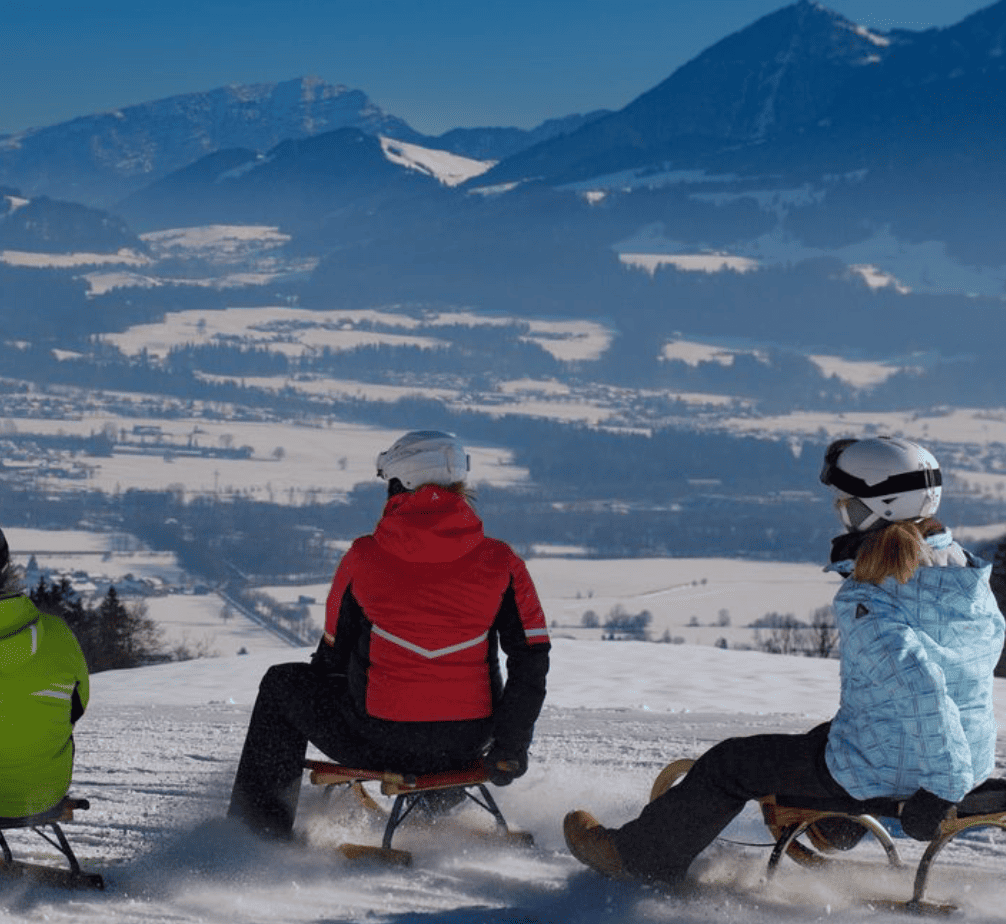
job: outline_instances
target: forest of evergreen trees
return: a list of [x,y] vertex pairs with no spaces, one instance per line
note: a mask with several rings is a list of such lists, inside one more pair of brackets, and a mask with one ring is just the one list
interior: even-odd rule
[[29,589],[29,596],[40,610],[63,618],[74,633],[83,652],[90,673],[148,665],[168,658],[161,650],[160,632],[155,623],[147,617],[144,604],[135,602],[127,604],[121,601],[114,586],[109,588],[103,599],[95,606],[86,605],[65,576],[57,582],[42,577],[36,586]]

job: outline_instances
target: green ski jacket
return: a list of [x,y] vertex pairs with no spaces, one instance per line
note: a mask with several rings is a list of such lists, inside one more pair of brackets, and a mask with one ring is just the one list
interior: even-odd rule
[[26,595],[0,598],[0,817],[19,818],[43,812],[58,804],[70,788],[73,759],[73,724],[87,706],[89,694],[88,670],[77,640],[62,618],[41,613]]

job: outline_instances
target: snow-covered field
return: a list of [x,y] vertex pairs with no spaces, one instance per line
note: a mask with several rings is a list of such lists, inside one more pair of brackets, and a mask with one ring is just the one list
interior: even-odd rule
[[[375,457],[402,434],[399,430],[330,421],[308,424],[191,418],[141,418],[101,412],[81,415],[78,419],[4,418],[18,433],[59,434],[89,436],[109,427],[128,434],[129,448],[117,445],[109,457],[87,458],[86,488],[113,493],[134,488],[146,490],[178,490],[189,499],[198,495],[237,495],[278,503],[300,503],[308,496],[317,501],[341,500],[358,483],[375,481]],[[474,481],[502,485],[525,480],[527,471],[513,464],[511,451],[496,447],[470,446]],[[55,490],[74,490],[82,484],[67,471],[48,473],[39,484]],[[248,459],[196,454],[201,446],[213,450],[223,447],[251,447]],[[136,428],[156,430],[156,436],[136,437]]]
[[[528,559],[528,567],[542,600],[553,636],[592,640],[601,638],[602,628],[584,629],[584,615],[593,611],[602,625],[616,607],[629,614],[650,612],[649,636],[658,642],[665,634],[689,644],[712,645],[724,637],[732,647],[755,642],[749,624],[769,612],[789,613],[808,623],[814,610],[829,603],[838,584],[837,576],[824,573],[818,565],[717,558],[594,559],[558,554],[547,547]],[[13,528],[5,529],[15,563],[24,567],[32,557],[40,568],[61,573],[86,572],[92,585],[116,584],[121,589],[128,576],[149,581],[169,592],[142,598],[150,616],[163,631],[165,648],[184,645],[208,654],[233,655],[243,648],[253,654],[285,647],[283,643],[230,609],[214,591],[183,586],[186,579],[172,554],[147,551],[128,534]],[[267,585],[257,589],[281,603],[307,602],[310,617],[319,628],[323,623],[328,583]]]
[[[657,773],[670,759],[696,755],[723,736],[771,731],[802,731],[832,715],[838,703],[838,662],[690,645],[606,641],[568,630],[588,607],[603,615],[609,606],[652,610],[655,624],[684,625],[689,613],[699,615],[695,634],[725,631],[713,625],[723,609],[732,612],[735,630],[752,614],[807,609],[831,599],[835,580],[814,566],[707,559],[602,561],[541,557],[528,561],[553,628],[554,648],[546,706],[539,721],[528,775],[495,795],[512,825],[535,834],[534,848],[504,847],[473,838],[404,826],[395,841],[416,857],[410,870],[347,862],[333,847],[345,841],[378,843],[381,831],[357,812],[325,805],[321,792],[304,786],[296,845],[263,845],[224,818],[229,791],[258,682],[269,664],[309,658],[311,647],[287,648],[237,614],[224,623],[210,596],[176,594],[148,599],[152,616],[176,633],[201,625],[227,632],[218,657],[94,675],[90,708],[78,727],[74,791],[89,798],[93,807],[66,828],[86,869],[103,872],[108,886],[104,893],[67,893],[51,888],[0,883],[0,919],[14,921],[270,924],[274,922],[344,924],[642,924],[646,922],[742,922],[878,920],[862,901],[871,897],[908,897],[912,871],[888,871],[879,848],[865,843],[827,873],[812,873],[786,861],[770,886],[763,883],[768,837],[755,808],[744,813],[692,867],[702,889],[689,899],[599,878],[568,856],[561,833],[562,816],[573,807],[587,807],[608,824],[622,824],[639,810]],[[1006,838],[980,831],[946,848],[936,865],[928,895],[960,904],[968,921],[1002,920],[999,896]],[[100,564],[111,574],[146,560],[123,539],[12,528],[7,533],[13,547],[56,558],[60,549]],[[18,856],[50,862],[52,850],[32,835],[12,833]],[[321,607],[327,584],[262,588],[280,601],[313,595]],[[997,681],[997,717],[1006,730],[1006,681]],[[906,860],[920,856],[920,844],[898,841]],[[1006,735],[1001,735],[997,767],[1006,773]],[[233,654],[240,633],[247,655]]]
[[595,321],[506,318],[495,315],[481,315],[470,311],[426,312],[421,316],[388,310],[363,309],[322,311],[287,307],[233,308],[216,311],[190,310],[167,312],[162,321],[134,326],[122,333],[104,335],[104,339],[114,344],[126,355],[136,355],[145,349],[150,356],[163,356],[173,347],[231,342],[236,338],[248,344],[293,355],[309,354],[323,349],[344,350],[381,343],[393,346],[413,346],[430,349],[449,345],[446,341],[409,332],[432,331],[448,326],[495,327],[506,324],[527,324],[529,332],[526,338],[564,361],[595,359],[604,352],[614,335],[608,326]]
[[[319,792],[305,786],[298,818],[299,841],[290,847],[261,844],[224,819],[228,795],[258,679],[271,662],[306,659],[308,648],[99,674],[93,678],[92,705],[78,727],[74,791],[91,799],[92,809],[66,828],[86,869],[102,871],[108,884],[104,893],[67,893],[39,886],[0,885],[2,920],[169,924],[304,922],[308,924],[642,924],[648,922],[904,921],[866,908],[864,898],[910,894],[911,870],[887,871],[880,850],[865,843],[827,873],[811,872],[785,861],[770,887],[761,882],[769,850],[735,843],[767,844],[768,836],[754,809],[741,816],[692,868],[703,888],[689,899],[599,878],[573,860],[564,847],[560,822],[568,809],[586,806],[611,825],[625,822],[642,807],[655,774],[671,759],[696,754],[725,735],[802,730],[829,716],[837,704],[837,663],[701,647],[556,639],[547,705],[539,722],[528,775],[496,795],[511,824],[535,834],[533,849],[504,847],[456,835],[441,840],[432,830],[402,828],[395,840],[416,858],[410,870],[349,862],[332,848],[345,840],[375,842],[381,833],[357,813],[327,809]],[[960,904],[967,921],[1002,921],[1001,880],[1006,843],[980,832],[946,849],[936,864],[928,895]],[[18,837],[20,855],[41,854],[42,841]],[[903,857],[919,857],[919,844],[898,841]],[[997,692],[1001,723],[1006,692],[1001,680]],[[1001,739],[1000,773],[1006,752]]]

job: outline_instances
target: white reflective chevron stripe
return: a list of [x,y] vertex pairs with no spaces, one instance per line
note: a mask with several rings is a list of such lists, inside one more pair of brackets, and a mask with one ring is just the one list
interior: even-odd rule
[[525,636],[528,638],[540,637],[548,635],[548,630],[545,628],[539,629],[529,630],[525,632]]
[[42,690],[31,693],[34,696],[43,696],[56,698],[71,701],[72,699],[72,694],[61,690]]
[[30,630],[31,638],[31,654],[33,655],[37,652],[38,644],[38,621],[37,619],[23,626],[6,635],[0,637],[0,641],[6,640],[14,637],[27,630]]
[[430,650],[394,635],[374,625],[372,629],[373,633],[386,640],[396,645],[428,659],[434,659],[480,645],[488,639],[489,632],[484,633],[476,638],[440,649]]

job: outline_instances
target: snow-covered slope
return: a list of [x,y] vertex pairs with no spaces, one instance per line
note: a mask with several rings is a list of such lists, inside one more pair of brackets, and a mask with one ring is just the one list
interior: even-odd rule
[[[537,727],[529,773],[496,795],[511,825],[534,832],[536,846],[529,850],[499,848],[476,839],[403,828],[397,837],[416,857],[409,870],[350,864],[332,849],[344,840],[375,842],[381,832],[345,806],[325,807],[321,793],[307,786],[301,797],[296,845],[261,844],[222,818],[258,679],[271,662],[306,659],[309,649],[191,662],[94,676],[92,705],[78,727],[75,791],[92,799],[92,809],[67,828],[85,868],[103,871],[109,886],[104,893],[70,894],[38,887],[0,889],[0,915],[6,921],[100,922],[104,924],[296,924],[322,921],[343,924],[700,924],[775,924],[779,921],[894,922],[904,918],[862,908],[863,896],[905,896],[911,889],[911,870],[887,872],[879,849],[865,844],[830,872],[811,872],[786,861],[770,888],[760,884],[768,849],[737,844],[767,844],[768,836],[755,810],[745,812],[692,868],[703,888],[689,899],[601,879],[570,858],[561,835],[562,816],[573,807],[590,808],[607,824],[621,824],[640,810],[656,774],[670,759],[695,755],[726,735],[803,730],[828,716],[838,702],[836,662],[684,646],[556,639],[547,704]],[[934,869],[929,894],[960,903],[967,921],[1000,921],[1003,839],[980,834],[945,849]],[[918,858],[919,844],[901,841],[898,846],[905,858]],[[19,839],[21,853],[45,848]],[[1000,712],[1006,691],[999,681]]]
[[435,177],[438,181],[447,186],[456,186],[480,175],[493,166],[494,161],[476,160],[446,151],[438,150],[385,137],[380,137],[382,148],[390,161],[410,169]]

